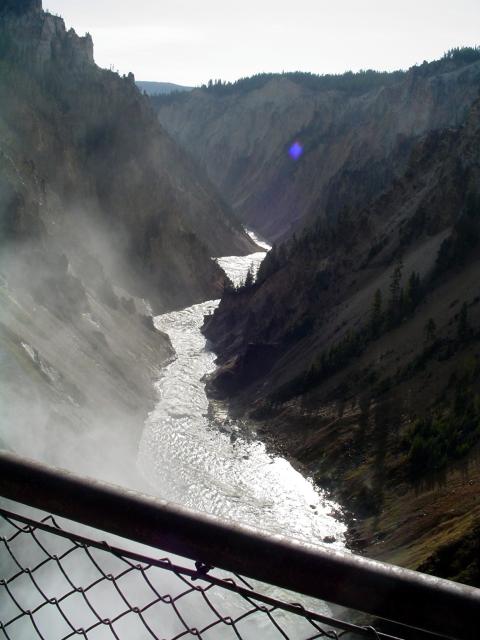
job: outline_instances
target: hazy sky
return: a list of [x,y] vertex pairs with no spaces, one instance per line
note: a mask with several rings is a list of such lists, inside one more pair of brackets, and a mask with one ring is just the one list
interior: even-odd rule
[[133,71],[137,79],[177,82],[181,84],[198,85],[212,78],[231,80],[263,71],[301,70],[319,73],[340,72],[364,68],[387,69],[405,68],[415,63],[438,58],[446,50],[454,46],[480,44],[480,0],[169,0],[44,0],[44,8],[61,15],[81,36],[88,30],[94,38],[96,63],[104,67],[112,66],[122,73]]

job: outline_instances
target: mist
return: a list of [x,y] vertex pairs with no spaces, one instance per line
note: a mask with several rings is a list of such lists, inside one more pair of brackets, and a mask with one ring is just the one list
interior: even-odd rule
[[[24,456],[74,472],[149,493],[198,509],[272,530],[294,527],[291,534],[308,539],[334,533],[341,547],[344,527],[328,514],[334,507],[284,460],[268,456],[264,448],[223,415],[210,416],[204,388],[204,374],[212,370],[214,355],[205,350],[200,330],[204,314],[219,303],[212,301],[158,317],[153,325],[147,301],[126,292],[127,281],[134,282],[135,272],[129,269],[120,238],[115,239],[87,213],[78,207],[61,233],[39,241],[31,238],[18,243],[15,251],[3,252],[0,264],[3,304],[0,313],[3,364],[0,385],[4,410],[0,421],[2,446]],[[114,619],[125,610],[125,603],[110,581],[87,590],[97,613],[92,613],[82,594],[70,593],[71,585],[53,561],[34,573],[38,585],[48,598],[60,600],[63,613],[75,628],[87,628],[102,619]],[[100,577],[88,555],[80,550],[67,554],[62,564],[73,584],[87,587]],[[185,628],[169,604],[157,604],[144,614],[150,628],[161,637],[178,634]],[[158,597],[147,583],[134,573],[120,579],[120,586],[131,607],[142,607]],[[204,627],[216,619],[211,609],[199,596],[180,601],[177,607],[190,626]],[[42,607],[34,619],[50,638],[64,637],[71,629],[55,606]],[[60,521],[65,529],[155,557],[163,552],[147,548],[70,522]],[[44,554],[26,533],[15,541],[13,552],[21,565],[33,568],[44,560]],[[152,569],[148,578],[159,594],[175,596],[185,591],[185,583],[169,572]],[[34,609],[44,601],[27,574],[14,581],[14,594],[25,608]],[[241,615],[249,609],[249,602],[218,590],[209,596],[224,615]],[[256,253],[251,256],[220,259],[233,281],[240,280],[252,264],[259,264],[266,252]],[[139,639],[149,636],[137,615],[131,612],[114,623],[118,636]],[[268,621],[255,617],[244,620],[239,627],[245,635],[262,633],[264,639],[277,638],[277,632]],[[121,574],[124,564],[106,552],[91,552],[105,573]],[[52,535],[39,533],[39,539],[52,554],[66,553],[70,544]],[[305,631],[304,624],[281,612],[278,619],[297,638]],[[31,625],[27,617],[14,624],[15,639],[30,639]],[[206,637],[217,640],[236,636],[222,625],[211,630]],[[15,613],[7,597],[0,606],[0,618],[9,620]],[[111,637],[109,627],[101,625],[88,634],[96,639]],[[18,569],[9,554],[1,567],[6,576]],[[324,605],[296,596],[295,600],[329,613]],[[262,589],[274,597],[287,597],[284,591],[263,585]],[[20,514],[39,519],[43,514],[23,506]],[[171,556],[171,560],[193,569],[193,562]],[[2,499],[2,506],[18,512],[19,506]],[[4,524],[1,534],[8,537],[15,530]],[[260,475],[266,483],[263,492],[256,478]],[[166,332],[175,337],[175,353]],[[182,327],[179,341],[176,324]]]
[[[137,453],[144,422],[156,399],[154,383],[165,363],[174,356],[168,337],[154,328],[149,302],[129,292],[138,284],[136,271],[129,263],[123,237],[106,228],[79,205],[69,208],[62,221],[49,219],[51,233],[39,238],[23,238],[2,252],[0,258],[0,359],[0,447],[55,467],[141,491],[153,491],[137,468]],[[73,584],[86,586],[98,578],[98,572],[82,550],[66,557],[64,565]],[[48,597],[60,599],[72,589],[54,562],[35,573],[35,578]],[[101,618],[115,618],[124,603],[109,582],[94,588],[90,594]],[[80,594],[73,594],[62,602],[62,610],[75,628],[87,628],[97,620]],[[72,630],[55,607],[45,606],[36,617],[37,624],[49,638],[60,638]],[[12,549],[22,566],[34,567],[46,557],[29,535],[15,539]],[[35,609],[44,599],[26,575],[12,583],[13,593],[24,608]],[[147,583],[132,578],[123,582],[125,594],[135,607],[146,603],[152,593]],[[116,628],[119,633],[134,639],[145,637],[145,630],[135,614],[118,621]],[[39,538],[50,552],[60,555],[72,544],[57,537],[39,532]],[[153,580],[160,592],[169,593],[183,585],[159,570]],[[105,572],[118,573],[120,563],[108,553],[92,551]],[[28,617],[14,624],[10,632],[19,640],[31,638],[32,628]],[[62,526],[71,531],[114,542],[114,537],[65,521]],[[2,499],[1,506],[28,517],[41,518],[43,513]],[[9,598],[1,596],[0,619],[9,621],[18,611]],[[2,575],[13,575],[18,569],[10,555],[2,552]],[[112,637],[109,628],[99,627],[89,637],[97,638]],[[15,530],[3,522],[1,534],[8,537]],[[173,619],[163,628],[178,632],[178,624]],[[131,549],[140,547],[121,541]]]
[[125,461],[133,458],[144,419],[154,400],[153,382],[161,366],[172,354],[168,338],[154,329],[146,301],[127,292],[124,287],[134,276],[119,248],[122,244],[79,208],[74,208],[60,233],[41,240],[31,238],[19,243],[15,250],[3,251],[0,263],[1,287],[3,302],[0,312],[3,348],[0,392],[5,409],[2,413],[0,435],[3,445],[23,455],[89,475],[101,473],[103,479],[129,484],[131,479],[125,476]]

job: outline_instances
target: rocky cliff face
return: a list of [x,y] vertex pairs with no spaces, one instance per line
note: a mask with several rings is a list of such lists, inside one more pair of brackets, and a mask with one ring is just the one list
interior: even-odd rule
[[[460,124],[478,92],[480,61],[451,58],[413,68],[406,73],[366,77],[349,75],[316,79],[304,74],[289,74],[242,81],[225,88],[198,89],[186,94],[155,100],[160,121],[173,136],[206,167],[209,176],[245,223],[273,241],[286,237],[315,219],[336,216],[343,202],[355,196],[360,207],[379,193],[402,173],[413,140],[427,131]],[[295,140],[303,146],[303,155],[295,161],[289,156],[288,149]]]
[[47,13],[43,13],[41,1],[7,3],[1,10],[5,27],[2,36],[7,41],[4,45],[7,50],[9,60],[40,70],[46,65],[60,61],[76,67],[94,64],[93,49],[93,42],[90,34],[80,37],[71,29],[67,31],[64,21],[60,18]]
[[225,277],[210,256],[250,252],[253,244],[211,185],[159,125],[147,99],[137,90],[132,76],[122,78],[94,65],[92,39],[67,31],[61,19],[42,12],[37,2],[2,6],[0,33],[0,294],[2,301],[0,312],[1,401],[0,442],[23,453],[93,473],[114,473],[105,460],[118,460],[117,469],[130,464],[124,461],[134,454],[141,424],[154,399],[152,380],[173,353],[167,338],[153,329],[151,307],[158,312],[220,295]]
[[[320,484],[332,488],[359,518],[352,530],[354,544],[376,557],[412,567],[422,567],[452,578],[480,584],[480,571],[472,542],[480,518],[478,449],[480,445],[480,410],[477,404],[480,387],[479,339],[480,175],[480,102],[475,101],[463,126],[431,132],[413,146],[405,171],[383,194],[363,207],[347,199],[336,220],[319,221],[296,238],[272,251],[261,267],[256,284],[225,295],[217,312],[205,322],[205,333],[215,347],[221,367],[210,383],[211,393],[231,399],[233,409],[254,419],[265,439],[307,465]],[[463,556],[458,552],[464,539],[470,545]]]
[[[130,254],[147,264],[151,283],[171,305],[177,297],[179,306],[193,298],[197,300],[214,293],[222,277],[209,256],[250,252],[253,245],[231,213],[201,173],[158,125],[148,102],[136,89],[133,77],[120,78],[117,74],[99,69],[93,63],[93,49],[90,35],[80,39],[72,30],[67,32],[61,19],[42,12],[33,11],[20,16],[7,14],[2,23],[5,60],[2,71],[4,101],[2,114],[7,153],[33,162],[40,179],[71,201],[88,198],[90,209],[100,209],[98,217],[114,223],[117,232],[127,236]],[[178,245],[166,242],[163,251],[155,250],[153,244],[161,228],[166,241],[170,232],[178,237]],[[192,252],[198,257],[198,274],[192,269],[176,271],[169,266],[190,260]],[[177,281],[175,291],[167,286],[157,287],[155,271],[162,277],[171,271]]]
[[0,8],[0,13],[20,15],[28,13],[38,12],[42,11],[42,0],[3,0],[2,4]]

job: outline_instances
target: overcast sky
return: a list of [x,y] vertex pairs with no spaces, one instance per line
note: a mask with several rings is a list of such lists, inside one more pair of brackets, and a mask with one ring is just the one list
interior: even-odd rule
[[88,30],[94,38],[96,63],[103,67],[112,66],[123,74],[132,70],[138,80],[168,81],[188,85],[202,84],[212,78],[232,80],[264,71],[300,70],[321,73],[332,73],[369,68],[393,70],[440,57],[444,51],[455,46],[480,44],[480,0],[199,0],[54,0],[44,0],[44,8],[63,16],[68,27],[73,27],[81,36]]

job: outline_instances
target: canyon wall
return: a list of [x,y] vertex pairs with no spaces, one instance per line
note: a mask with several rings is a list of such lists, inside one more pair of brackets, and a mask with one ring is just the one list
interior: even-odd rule
[[[151,315],[219,296],[226,278],[211,256],[250,253],[255,246],[210,183],[160,126],[147,98],[136,88],[133,76],[123,77],[94,65],[92,38],[67,30],[62,19],[43,12],[39,2],[3,3],[0,13],[0,293],[2,300],[0,311],[1,401],[0,440],[5,447],[52,462],[103,475],[130,468],[143,420],[154,401],[153,381],[173,354],[168,338],[154,329]],[[121,473],[119,479],[128,483],[128,473]]]
[[[480,67],[478,56],[457,54],[429,64],[425,63],[406,72],[387,73],[365,72],[335,76],[315,76],[301,73],[263,74],[228,85],[214,85],[179,95],[155,98],[154,103],[161,123],[206,169],[209,176],[244,222],[271,241],[283,240],[318,218],[334,218],[345,203],[355,198],[360,207],[384,189],[403,172],[413,141],[428,131],[461,124],[470,106],[478,94]],[[289,148],[296,141],[302,145],[303,154],[295,160],[289,154]]]
[[429,132],[413,146],[402,176],[369,204],[360,208],[355,199],[333,220],[319,220],[293,239],[273,249],[262,264],[255,282],[225,293],[216,314],[206,320],[204,330],[218,355],[219,369],[209,382],[210,394],[229,400],[232,410],[256,422],[258,432],[274,450],[280,450],[305,465],[320,485],[332,491],[356,518],[350,532],[353,547],[374,557],[473,584],[480,584],[477,544],[480,521],[478,452],[480,445],[480,305],[480,101],[474,102],[462,126]]

